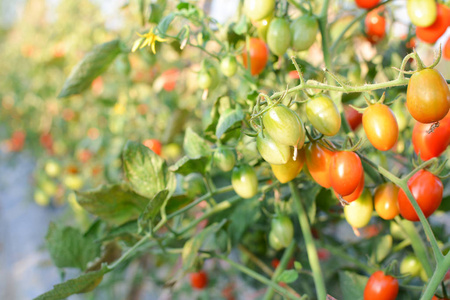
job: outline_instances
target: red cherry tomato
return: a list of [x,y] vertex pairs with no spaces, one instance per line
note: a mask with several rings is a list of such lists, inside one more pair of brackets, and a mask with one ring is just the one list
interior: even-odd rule
[[156,139],[148,139],[143,141],[143,145],[144,145],[150,149],[151,150],[158,155],[162,154],[161,153],[161,150],[162,146],[160,141]]
[[[361,178],[359,183],[356,189],[350,194],[346,196],[342,196],[343,199],[349,203],[350,203],[354,201],[360,197],[364,189],[365,178],[364,174]],[[334,193],[337,198],[339,198],[339,196],[337,192],[333,190]]]
[[163,79],[163,89],[167,91],[172,91],[175,89],[176,85],[176,83],[180,75],[180,71],[178,69],[174,68],[164,71],[161,75],[161,76]]
[[439,127],[435,128],[432,133],[428,133],[431,126],[430,124],[425,124],[417,122],[414,127],[412,135],[412,141],[414,148],[415,153],[418,155],[420,154],[420,158],[425,161],[431,159],[431,158],[440,156],[446,149],[450,142],[450,112],[439,123]]
[[355,0],[356,5],[360,8],[366,9],[370,9],[377,5],[380,1],[381,0]]
[[329,171],[331,187],[340,195],[345,196],[349,195],[355,191],[359,184],[363,175],[363,169],[360,158],[356,153],[348,151],[340,151],[335,153],[331,160],[330,169]]
[[[250,41],[250,49],[249,49],[251,69],[251,74],[255,76],[260,74],[264,69],[266,65],[268,60],[269,52],[267,46],[263,40],[256,38],[251,38]],[[243,64],[247,69],[247,52],[248,51],[244,50],[243,57]]]
[[[426,170],[420,170],[408,180],[408,187],[413,195],[426,218],[428,218],[439,206],[441,204],[443,192],[443,185],[441,181],[438,177]],[[412,221],[419,221],[419,218],[408,198],[403,190],[400,190],[398,196],[398,202],[400,214],[406,219]]]
[[190,274],[190,276],[191,286],[196,289],[203,289],[207,286],[208,282],[208,275],[203,271],[198,271],[200,272],[195,272]]
[[26,137],[26,132],[22,130],[18,130],[14,132],[11,137],[8,144],[9,150],[13,152],[17,152],[22,150],[24,146]]
[[416,36],[421,40],[427,43],[433,44],[444,34],[450,24],[450,9],[446,7],[446,6],[442,4],[437,4],[437,16],[435,22],[431,26],[425,27],[416,27]]
[[384,10],[380,9],[374,9],[368,13],[365,19],[366,35],[367,33],[368,38],[371,43],[375,43],[383,39],[385,35],[386,31],[386,21],[383,15]]
[[316,142],[311,142],[308,146],[306,150],[306,162],[308,170],[311,175],[316,182],[323,187],[328,188],[332,185],[331,184],[329,173],[329,169],[332,157],[334,153],[320,145],[320,144]]
[[386,275],[381,271],[377,271],[372,274],[367,283],[364,292],[364,300],[395,300],[399,291],[399,287],[398,280],[392,276]]
[[444,59],[449,60],[450,60],[450,36],[447,40],[447,41],[444,46],[443,53],[443,55]]
[[397,141],[399,132],[398,128],[398,124],[394,114],[390,108],[386,105],[377,103],[378,104],[371,105],[364,111],[363,118],[363,127],[368,139],[375,148],[382,151],[386,151],[390,149],[394,146]]
[[381,186],[377,187],[374,195],[374,199],[375,209],[381,218],[386,220],[390,220],[396,217],[399,213],[398,203],[397,202],[399,189],[396,185],[391,182],[380,185]]
[[346,119],[350,126],[352,130],[354,130],[358,128],[361,124],[362,122],[363,114],[359,113],[359,112],[348,105],[344,105],[344,111]]

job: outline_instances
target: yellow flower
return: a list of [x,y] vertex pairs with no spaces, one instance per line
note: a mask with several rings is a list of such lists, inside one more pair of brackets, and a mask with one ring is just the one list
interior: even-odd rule
[[155,55],[156,53],[156,42],[163,42],[167,41],[167,40],[160,37],[154,33],[154,29],[155,28],[151,27],[148,33],[142,35],[138,33],[137,33],[140,37],[140,39],[136,40],[132,48],[132,52],[135,52],[138,48],[141,49],[147,46],[151,46],[152,51]]

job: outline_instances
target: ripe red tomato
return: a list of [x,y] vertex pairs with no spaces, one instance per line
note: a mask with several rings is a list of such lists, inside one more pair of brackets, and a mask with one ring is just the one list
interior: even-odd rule
[[397,202],[399,189],[396,185],[391,182],[385,183],[377,187],[374,196],[374,201],[375,209],[381,218],[386,220],[390,220],[397,216],[399,213],[398,203]]
[[[426,170],[420,170],[408,180],[408,187],[413,195],[426,218],[428,218],[439,206],[441,204],[443,192],[443,185],[441,181],[438,177]],[[398,202],[400,214],[406,219],[412,221],[419,221],[419,218],[408,198],[403,190],[400,190],[398,194]]]
[[445,79],[443,77],[437,70],[431,69],[424,69],[413,74],[409,81],[407,89],[407,99],[406,103],[408,110],[413,118],[419,122],[424,123],[433,123],[438,121],[445,117],[449,110],[450,106],[450,91]]
[[331,160],[330,168],[329,170],[331,186],[339,195],[345,196],[349,195],[355,191],[359,184],[364,173],[360,158],[356,153],[348,151],[339,151],[334,154]]
[[415,153],[418,155],[420,154],[420,158],[425,161],[431,159],[431,158],[440,156],[446,149],[450,142],[450,112],[443,119],[438,122],[440,123],[439,127],[435,128],[433,132],[428,133],[431,125],[417,122],[414,127],[412,135],[412,141],[414,148]]
[[14,132],[13,133],[8,143],[8,147],[10,151],[15,152],[21,151],[23,149],[25,142],[26,136],[26,132],[22,130],[18,130]]
[[356,5],[360,8],[366,9],[370,9],[377,5],[380,1],[381,0],[355,0]]
[[350,126],[352,130],[355,130],[361,125],[362,121],[363,115],[356,110],[352,108],[352,107],[348,105],[344,105],[344,111],[346,119]]
[[381,300],[379,299],[388,300],[395,300],[399,291],[399,287],[398,280],[392,276],[386,275],[381,271],[375,271],[370,277],[366,285],[364,292],[364,300]]
[[[260,74],[264,69],[267,63],[269,54],[268,49],[264,41],[260,39],[256,38],[251,38],[250,41],[250,49],[249,49],[251,69],[251,74],[255,76]],[[244,50],[243,55],[243,64],[247,69],[247,52],[248,51]]]
[[203,289],[207,286],[208,282],[208,277],[207,273],[203,271],[198,271],[200,272],[195,272],[190,274],[190,278],[191,286],[196,289]]
[[306,151],[306,162],[308,170],[311,175],[316,182],[323,187],[328,188],[331,186],[329,171],[331,160],[333,156],[334,152],[331,151],[325,148],[316,142],[312,142],[307,146]]
[[162,146],[160,141],[156,139],[148,139],[143,141],[143,145],[144,145],[150,149],[151,150],[158,155],[162,154],[161,153],[161,150]]
[[444,46],[443,51],[443,55],[444,59],[449,60],[450,60],[450,36]]
[[450,10],[442,4],[437,4],[437,15],[436,19],[432,25],[427,27],[416,27],[416,36],[421,40],[427,43],[433,44],[444,34],[448,27],[450,23]]
[[368,38],[371,43],[375,43],[383,39],[385,35],[386,31],[386,21],[383,15],[384,14],[384,10],[380,9],[374,9],[368,13],[365,19],[366,35],[367,33]]
[[[360,197],[364,189],[365,180],[365,176],[363,175],[361,178],[359,183],[356,189],[350,194],[346,196],[343,196],[341,195],[342,198],[349,203],[353,202],[354,201]],[[339,197],[338,193],[334,190],[333,191],[334,193],[337,198],[339,198]]]
[[180,71],[178,69],[174,68],[164,71],[161,75],[162,80],[163,78],[163,89],[167,91],[172,91],[175,89],[177,81],[180,75]]
[[394,146],[397,141],[399,132],[398,127],[397,121],[394,114],[390,108],[386,105],[377,103],[378,104],[371,105],[364,111],[363,118],[363,127],[367,137],[373,146],[377,149],[382,151],[386,151],[390,149]]

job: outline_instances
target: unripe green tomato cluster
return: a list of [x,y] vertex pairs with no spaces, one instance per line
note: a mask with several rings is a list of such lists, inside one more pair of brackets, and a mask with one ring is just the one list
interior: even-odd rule
[[291,242],[293,238],[294,234],[294,228],[292,222],[288,216],[278,216],[273,218],[271,224],[271,229],[269,235],[269,243],[272,248],[276,250],[280,250],[287,247]]
[[258,191],[258,179],[255,171],[249,164],[244,164],[234,168],[232,174],[232,185],[235,192],[241,197],[246,199],[254,197]]

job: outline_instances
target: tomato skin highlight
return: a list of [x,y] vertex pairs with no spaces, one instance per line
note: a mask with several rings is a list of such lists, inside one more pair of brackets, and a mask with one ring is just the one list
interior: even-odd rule
[[290,27],[292,48],[296,51],[303,51],[309,49],[316,40],[316,37],[319,29],[317,19],[312,16],[307,15],[303,15],[292,22]]
[[203,271],[198,271],[200,272],[195,272],[190,274],[190,278],[191,286],[196,289],[204,289],[208,284],[208,275]]
[[370,9],[377,5],[380,1],[381,0],[355,0],[356,5],[360,8],[365,9]]
[[335,152],[331,160],[330,168],[329,170],[331,187],[340,195],[345,196],[349,195],[355,191],[359,184],[364,173],[361,161],[359,157],[356,153],[348,151],[338,151],[340,152]]
[[397,202],[399,189],[393,182],[390,182],[379,185],[375,191],[374,198],[374,205],[376,211],[382,219],[386,220],[390,220],[395,218],[399,213],[398,203]]
[[[365,179],[365,178],[364,174],[363,174],[357,187],[351,194],[344,196],[341,195],[342,198],[349,203],[354,201],[360,197],[364,189]],[[337,199],[338,198],[339,200],[339,195],[333,188],[333,191]]]
[[344,215],[346,220],[352,227],[357,228],[361,228],[367,225],[370,221],[373,210],[373,206],[372,197],[368,189],[365,189],[360,197],[354,201],[344,207]]
[[[250,38],[250,47],[249,51],[251,68],[250,71],[253,76],[259,75],[264,70],[268,60],[269,55],[267,46],[263,40],[256,38]],[[243,55],[243,63],[246,69],[247,67],[247,52],[248,51],[244,50]]]
[[446,81],[438,71],[433,69],[424,69],[413,74],[409,81],[407,89],[407,100],[406,102],[408,110],[413,118],[419,122],[424,123],[434,123],[444,118],[448,112],[450,107],[450,92]]
[[412,141],[415,153],[420,156],[423,161],[428,160],[432,158],[440,156],[447,148],[450,143],[450,111],[443,119],[438,122],[441,124],[430,133],[428,133],[431,125],[417,122],[414,126],[412,136]]
[[246,165],[242,165],[234,168],[232,174],[232,185],[235,192],[241,197],[246,199],[251,198],[257,194],[258,188],[258,181],[257,176],[253,168],[247,164]]
[[325,188],[331,187],[331,182],[329,174],[329,170],[331,162],[334,152],[331,151],[318,144],[317,142],[313,142],[308,145],[305,152],[306,156],[306,162],[308,171],[315,181],[320,185]]
[[430,26],[426,27],[416,27],[416,36],[421,40],[427,43],[433,44],[444,34],[448,27],[450,22],[450,10],[442,4],[437,4],[437,15],[435,21]]
[[392,276],[386,275],[381,271],[375,271],[370,277],[366,285],[364,292],[364,300],[395,300],[398,294],[399,288],[398,280]]
[[[426,170],[420,170],[408,180],[408,187],[426,218],[428,218],[439,206],[441,204],[443,192],[443,185],[441,181],[438,177]],[[408,198],[403,190],[399,190],[398,199],[399,210],[402,217],[410,221],[419,221],[419,218]]]
[[374,104],[369,106],[364,112],[362,121],[364,130],[371,144],[377,149],[382,151],[386,151],[390,149],[394,146],[397,141],[399,132],[397,121],[394,114],[391,109],[387,106],[383,104]]
[[368,13],[365,19],[365,23],[366,33],[370,42],[373,43],[371,44],[376,43],[384,38],[386,31],[386,19],[381,15],[379,14],[383,14],[383,11],[379,9],[374,9]]
[[408,0],[406,4],[407,6],[407,12],[412,24],[422,27],[427,27],[432,25],[435,21],[437,17],[437,6],[435,0]]
[[263,123],[266,131],[275,142],[282,145],[293,146],[297,146],[300,141],[304,138],[304,131],[301,123],[299,118],[296,113],[287,107],[283,105],[277,105],[264,114],[263,119]]
[[282,183],[286,183],[292,180],[297,177],[297,176],[301,171],[303,167],[305,159],[304,151],[300,151],[297,156],[296,160],[293,160],[293,150],[291,150],[291,154],[286,164],[280,165],[275,165],[271,164],[271,168],[273,173],[278,180]]
[[271,52],[278,56],[282,56],[286,51],[289,47],[291,43],[291,38],[290,27],[289,23],[286,19],[282,18],[276,18],[271,21],[268,29],[267,36],[267,43],[269,48]]
[[322,94],[315,97],[307,102],[306,107],[306,114],[308,119],[317,130],[323,134],[328,136],[332,136],[338,133],[340,129],[341,125],[341,119],[339,111],[335,103],[328,97]]

